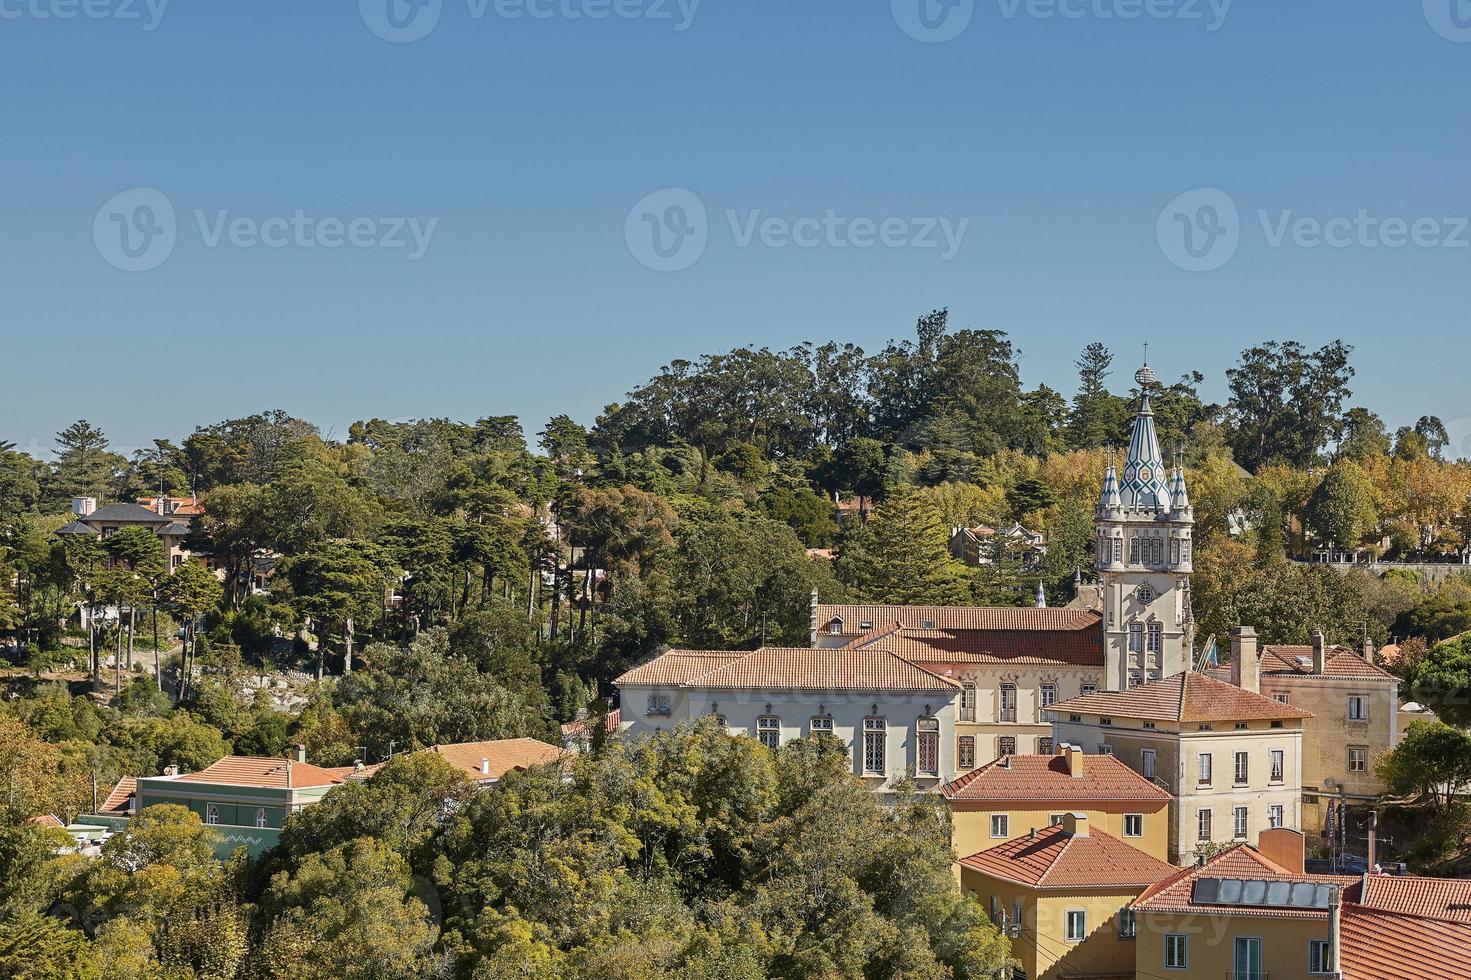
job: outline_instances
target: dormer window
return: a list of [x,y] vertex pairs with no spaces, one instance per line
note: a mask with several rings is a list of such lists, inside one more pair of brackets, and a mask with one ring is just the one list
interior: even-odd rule
[[841,635],[843,630],[843,619],[835,617],[828,623],[828,631],[830,635]]
[[873,629],[873,625],[872,621],[865,620],[860,622],[859,626],[861,631],[866,632]]

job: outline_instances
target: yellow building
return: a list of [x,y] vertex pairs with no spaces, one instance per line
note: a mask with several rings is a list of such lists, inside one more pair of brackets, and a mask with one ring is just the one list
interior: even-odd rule
[[1125,691],[1101,692],[1060,703],[1051,709],[1059,742],[1081,746],[1084,750],[1113,756],[1175,796],[1170,819],[1170,860],[1177,864],[1190,864],[1197,852],[1233,842],[1255,842],[1262,831],[1277,827],[1300,828],[1302,726],[1309,712],[1198,673],[1187,672]]
[[1048,979],[1069,977],[1134,978],[1136,929],[1131,903],[1141,892],[1175,873],[1171,866],[1102,831],[1091,830],[1085,814],[1065,814],[1060,824],[1030,832],[996,847],[965,857],[960,861],[962,890],[983,904],[1012,941],[1012,954],[1021,963],[1019,977]]
[[1109,756],[1088,756],[1070,748],[1056,755],[1010,756],[992,762],[954,780],[942,792],[951,810],[955,853],[962,855],[972,854],[1062,822],[1068,813],[1084,813],[1091,827],[1111,835],[1159,859],[1168,860],[1170,794]]

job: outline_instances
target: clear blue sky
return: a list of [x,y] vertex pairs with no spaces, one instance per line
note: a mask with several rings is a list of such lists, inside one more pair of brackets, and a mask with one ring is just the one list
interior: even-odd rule
[[[785,347],[806,339],[844,338],[875,350],[933,306],[949,305],[955,325],[1007,329],[1022,349],[1025,380],[1073,391],[1072,357],[1092,339],[1116,349],[1123,387],[1145,340],[1163,378],[1195,367],[1208,372],[1207,395],[1224,396],[1223,370],[1248,343],[1291,336],[1314,346],[1340,336],[1356,346],[1356,398],[1399,425],[1431,412],[1471,436],[1471,389],[1465,380],[1471,233],[1453,219],[1471,214],[1471,1],[1452,20],[1449,0],[1236,0],[1221,23],[1206,0],[1071,0],[1076,19],[1013,0],[975,0],[967,29],[944,44],[914,40],[917,0],[702,0],[689,23],[674,0],[539,0],[535,18],[520,0],[443,2],[432,31],[411,44],[384,41],[386,1],[170,3],[154,25],[146,0],[86,0],[102,18],[57,19],[83,0],[0,0],[0,335],[0,438],[50,449],[52,433],[79,416],[105,427],[117,448],[279,406],[341,436],[352,419],[520,414],[529,433],[563,410],[586,422],[670,359],[747,344]],[[258,221],[299,211],[312,218],[437,221],[422,258],[407,249],[207,244],[221,212]],[[832,211],[845,218],[904,219],[905,238],[931,217],[970,222],[952,259],[931,248],[739,244],[751,211],[792,222]],[[1185,272],[1166,256],[1167,202],[1194,188],[1221,188],[1241,213],[1234,258],[1212,272]],[[692,190],[708,213],[708,247],[690,268],[659,273],[638,262],[636,202],[668,187]],[[152,271],[122,272],[102,254],[112,220],[103,203],[134,187],[159,190],[177,213],[174,250]],[[1421,236],[1464,246],[1370,248],[1272,243],[1257,211],[1271,216],[1435,218]],[[144,221],[130,197],[110,213]]]

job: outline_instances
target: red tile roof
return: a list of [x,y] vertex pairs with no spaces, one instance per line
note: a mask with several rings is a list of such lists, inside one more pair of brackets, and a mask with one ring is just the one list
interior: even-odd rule
[[1186,672],[1127,690],[1089,694],[1054,704],[1049,710],[1061,714],[1074,713],[1147,720],[1189,722],[1274,720],[1296,720],[1313,717],[1311,713],[1199,673]]
[[345,782],[347,777],[336,772],[306,763],[293,762],[283,758],[227,756],[200,771],[176,777],[176,781],[220,784],[266,788],[309,788],[334,785]]
[[1365,661],[1359,653],[1349,648],[1337,645],[1328,647],[1325,653],[1325,668],[1323,674],[1316,675],[1313,669],[1313,648],[1309,645],[1268,645],[1263,648],[1260,663],[1260,671],[1263,676],[1275,675],[1325,676],[1323,677],[1394,679],[1390,674],[1376,666]]
[[1074,836],[1059,825],[1039,831],[1033,836],[1023,836],[960,860],[961,866],[1001,879],[1041,889],[1091,887],[1106,889],[1144,888],[1170,876],[1175,871],[1173,867],[1106,833],[1093,829],[1085,836]]
[[1360,905],[1379,910],[1422,917],[1446,919],[1471,925],[1471,880],[1434,878],[1410,876],[1369,875],[1364,879],[1363,886],[1357,900]]
[[703,675],[718,667],[748,655],[739,651],[700,651],[675,649],[668,652],[626,672],[614,682],[621,685],[678,686]]
[[123,776],[112,790],[98,810],[98,815],[117,815],[124,816],[129,814],[129,802],[136,795],[137,779],[133,776]]
[[788,648],[767,647],[750,653],[701,654],[689,651],[674,651],[628,672],[614,682],[620,685],[662,685],[721,690],[772,689],[776,690],[933,691],[952,693],[961,685],[930,672],[891,653],[879,650]]
[[1088,809],[1083,804],[1093,801],[1134,801],[1163,804],[1173,799],[1170,795],[1112,756],[1079,756],[1074,757],[1083,764],[1083,776],[1075,777],[1069,774],[1066,758],[1060,755],[1013,756],[992,762],[957,779],[943,787],[943,796],[950,801],[1044,801],[1074,804],[1073,809]]
[[1437,919],[1398,914],[1346,903],[1341,914],[1340,958],[1345,980],[1429,980],[1433,978],[1471,977],[1471,925]]
[[63,828],[67,825],[55,815],[47,814],[31,816],[26,822],[29,825],[53,828]]
[[435,753],[476,781],[485,782],[499,780],[509,771],[526,769],[532,766],[557,762],[566,755],[564,748],[528,738],[519,738],[433,746],[425,751]]
[[[587,720],[574,720],[560,726],[561,733],[564,738],[585,738],[591,736],[590,727]],[[603,732],[611,734],[617,732],[621,725],[621,708],[615,708],[606,712],[603,717]]]
[[816,608],[817,623],[824,630],[834,618],[842,618],[844,634],[853,635],[866,631],[861,624],[867,622],[873,625],[899,623],[909,629],[1066,631],[1099,627],[1101,616],[1093,611],[1060,608],[924,606],[837,604],[819,604]]
[[1295,874],[1247,845],[1238,843],[1221,852],[1202,865],[1180,869],[1141,894],[1132,905],[1136,910],[1148,912],[1167,911],[1189,912],[1213,909],[1229,909],[1232,915],[1282,918],[1327,918],[1327,911],[1320,909],[1206,905],[1193,902],[1194,882],[1201,877],[1224,879],[1259,880],[1286,880],[1350,886],[1359,881],[1355,877],[1303,874]]

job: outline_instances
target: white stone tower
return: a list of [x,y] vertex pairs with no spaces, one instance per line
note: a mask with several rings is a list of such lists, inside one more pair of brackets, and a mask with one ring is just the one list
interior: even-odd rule
[[1192,669],[1192,636],[1189,596],[1193,516],[1182,467],[1165,467],[1147,394],[1156,377],[1146,364],[1135,376],[1142,393],[1121,477],[1111,461],[1105,476],[1096,512],[1097,548],[1095,567],[1100,579],[1105,637],[1105,686],[1116,691]]

